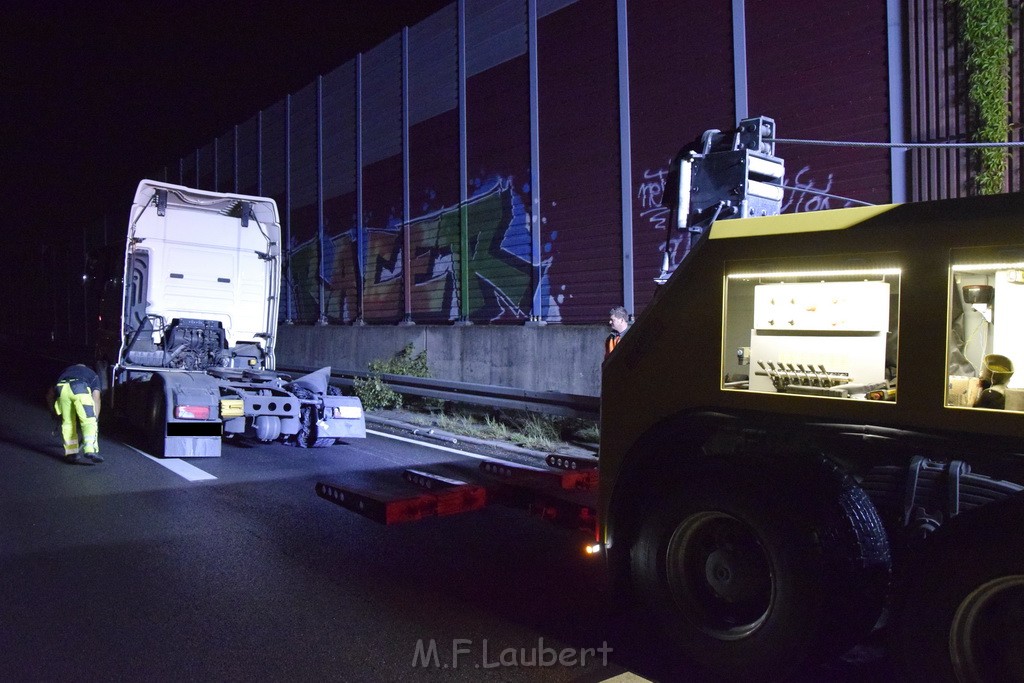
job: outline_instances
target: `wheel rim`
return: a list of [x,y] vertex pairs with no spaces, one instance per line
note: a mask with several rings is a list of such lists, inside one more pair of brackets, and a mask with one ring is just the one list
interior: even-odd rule
[[1019,680],[1024,673],[1024,575],[1011,575],[992,580],[976,588],[961,603],[954,616],[950,631],[949,641],[951,662],[958,681],[964,682],[982,680]]
[[701,512],[686,518],[674,531],[667,546],[666,573],[671,592],[681,610],[694,625],[705,633],[722,640],[736,640],[747,636],[763,624],[773,603],[774,582],[768,557],[757,537],[750,527],[737,518],[721,512]]

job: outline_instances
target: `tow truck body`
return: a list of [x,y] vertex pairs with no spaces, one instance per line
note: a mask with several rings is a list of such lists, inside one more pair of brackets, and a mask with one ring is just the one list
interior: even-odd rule
[[884,622],[899,672],[912,680],[1022,680],[1024,667],[1017,656],[1024,634],[1018,610],[1024,592],[1024,546],[1018,529],[1024,509],[1024,382],[1012,371],[1024,358],[1024,198],[1017,194],[922,203],[865,207],[714,222],[659,291],[603,366],[599,512],[600,538],[619,586],[632,591],[688,655],[721,675],[758,680],[783,678],[824,657],[837,656]]
[[281,279],[281,226],[275,201],[269,198],[199,190],[146,179],[140,183],[133,202],[120,275],[110,280],[104,296],[97,354],[103,377],[109,378],[109,399],[115,411],[145,433],[147,446],[160,455],[179,457],[220,456],[222,436],[243,436],[261,441],[284,439],[301,446],[329,446],[337,439],[365,437],[365,424],[360,399],[343,396],[329,382],[329,367],[296,379],[275,371],[275,347]]
[[[911,680],[952,681],[1024,680],[1024,534],[1024,372],[1014,375],[1014,364],[1024,363],[1024,196],[1017,194],[773,216],[768,208],[749,218],[750,203],[725,200],[676,201],[674,227],[690,233],[688,254],[671,273],[666,267],[657,293],[603,364],[598,467],[550,458],[544,471],[511,476],[513,495],[486,480],[462,505],[442,505],[433,493],[404,511],[398,494],[382,502],[377,520],[390,523],[482,507],[493,489],[499,502],[522,503],[545,516],[592,531],[625,604],[640,606],[686,655],[726,680],[784,680],[844,652],[878,628],[887,629],[897,670]],[[705,157],[724,139],[726,155],[761,142],[747,130],[721,136],[715,131],[676,158],[674,193],[693,200]],[[343,483],[319,483],[320,497],[365,514],[366,504]],[[582,498],[555,494],[573,487],[563,473],[584,470]],[[782,173],[759,163],[766,185],[781,184]],[[479,486],[477,475],[444,486]]]

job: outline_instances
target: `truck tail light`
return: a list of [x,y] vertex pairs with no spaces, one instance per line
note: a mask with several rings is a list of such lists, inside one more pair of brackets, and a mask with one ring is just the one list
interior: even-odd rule
[[205,420],[209,419],[210,411],[209,406],[187,405],[179,405],[175,407],[174,415],[178,419],[184,419]]

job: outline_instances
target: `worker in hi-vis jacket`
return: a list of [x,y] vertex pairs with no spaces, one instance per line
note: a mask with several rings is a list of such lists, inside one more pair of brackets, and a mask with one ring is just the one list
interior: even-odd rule
[[[100,408],[100,380],[97,374],[85,365],[78,364],[65,368],[47,394],[47,402],[61,418],[65,461],[74,464],[90,465],[103,461],[98,449],[98,420]],[[79,439],[79,429],[81,433],[81,443]]]
[[605,359],[612,352],[629,326],[629,315],[627,310],[623,306],[618,306],[610,310],[609,325],[611,332],[605,340]]

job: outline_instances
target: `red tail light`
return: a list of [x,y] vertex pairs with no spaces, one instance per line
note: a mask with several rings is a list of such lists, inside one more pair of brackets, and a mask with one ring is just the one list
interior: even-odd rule
[[179,405],[175,407],[175,417],[179,419],[186,419],[205,420],[209,419],[210,411],[209,406],[183,405]]

